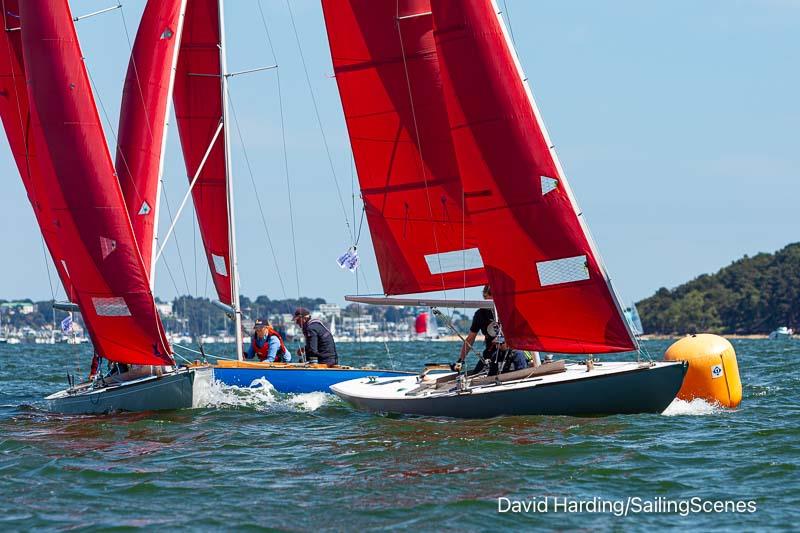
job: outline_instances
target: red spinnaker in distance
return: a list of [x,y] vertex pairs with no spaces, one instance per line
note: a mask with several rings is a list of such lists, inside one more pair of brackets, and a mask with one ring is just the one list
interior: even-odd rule
[[180,39],[185,0],[148,0],[138,30],[126,76],[121,107],[116,164],[117,173],[146,272],[152,274],[152,263],[154,259],[153,238],[157,228],[158,182],[161,174],[169,99],[177,45]]
[[514,348],[571,353],[595,353],[629,351],[636,348],[620,308],[577,213],[565,178],[560,172],[526,90],[492,2],[485,0],[431,0],[437,47],[451,131],[464,188],[468,215],[472,219],[505,336]]
[[54,171],[52,175],[43,173],[44,186],[55,218],[54,223],[78,304],[97,352],[109,360],[134,364],[172,364],[168,346],[138,249],[95,104],[67,0],[25,0],[21,5],[22,48],[29,82],[28,89],[29,100],[37,112],[41,123],[33,122],[36,147],[49,152]]
[[427,312],[423,312],[416,317],[415,322],[415,332],[419,335],[425,334],[428,332],[428,328],[429,316]]
[[26,75],[22,52],[18,0],[0,0],[4,30],[0,45],[0,114],[10,147],[45,242],[65,291],[65,298],[70,301],[73,297],[72,284],[62,262],[63,257],[61,253],[52,211],[44,188],[45,180],[40,173],[46,172],[52,174],[52,166],[46,150],[41,152],[35,146],[32,131],[32,112],[28,100]]
[[220,26],[217,0],[188,0],[174,91],[174,102],[180,137],[189,180],[193,179],[210,145],[211,150],[193,190],[193,200],[210,270],[219,299],[230,306],[232,288],[230,276],[231,268],[229,250],[228,213],[226,183],[226,160],[223,131],[217,135],[216,141],[211,145],[223,117],[220,45]]
[[481,285],[486,279],[470,219],[464,217],[462,191],[443,98],[429,2],[424,0],[377,1],[373,0],[322,0],[333,64],[383,287],[385,294],[406,294]]

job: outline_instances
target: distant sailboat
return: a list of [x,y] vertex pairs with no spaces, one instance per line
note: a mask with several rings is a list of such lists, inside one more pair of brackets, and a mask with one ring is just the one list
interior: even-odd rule
[[[506,414],[601,414],[663,411],[675,397],[684,378],[685,364],[640,362],[594,363],[591,354],[633,351],[638,348],[543,125],[495,3],[488,0],[402,0],[398,2],[376,2],[369,0],[322,0],[333,61],[385,295],[469,287],[490,282],[501,335],[514,349],[587,355],[586,363],[554,362],[497,376],[448,374],[400,379],[354,380],[332,386],[335,393],[361,408],[377,411],[465,417],[485,417]],[[375,298],[376,303],[391,303],[393,298]],[[486,302],[467,302],[472,307],[486,306]]]
[[778,340],[787,339],[791,338],[794,334],[794,330],[785,326],[781,326],[771,332],[768,337],[771,340]]
[[624,311],[624,315],[629,324],[632,331],[636,336],[640,336],[644,334],[643,326],[636,306],[632,303],[630,307],[626,308]]
[[197,403],[198,393],[211,378],[211,368],[176,368],[155,304],[144,265],[109,154],[67,0],[3,0],[6,29],[2,48],[4,96],[0,114],[41,230],[68,296],[79,308],[96,352],[107,360],[136,368],[70,387],[46,398],[51,410],[72,413],[98,413],[122,410],[137,411],[191,407]]

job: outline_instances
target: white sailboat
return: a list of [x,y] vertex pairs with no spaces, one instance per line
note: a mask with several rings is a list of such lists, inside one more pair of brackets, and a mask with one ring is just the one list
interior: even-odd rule
[[[545,129],[496,3],[489,0],[372,2],[364,0],[322,0],[333,61],[385,296],[456,289],[490,283],[493,297],[494,334],[514,349],[576,354],[580,362],[553,361],[493,376],[486,372],[423,374],[414,377],[357,379],[332,386],[333,392],[360,408],[373,411],[459,417],[488,417],[502,415],[575,415],[662,412],[676,396],[686,371],[686,363],[597,362],[595,354],[636,351],[638,346]],[[487,302],[448,302],[447,297],[437,306],[485,307]],[[408,303],[410,298],[377,297],[373,303]],[[491,358],[504,354],[493,344],[481,356]]]

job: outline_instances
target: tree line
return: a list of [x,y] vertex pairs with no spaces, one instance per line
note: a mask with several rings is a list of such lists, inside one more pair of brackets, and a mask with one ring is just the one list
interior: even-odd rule
[[751,257],[745,256],[713,274],[704,274],[673,289],[661,288],[653,295],[636,304],[646,333],[665,334],[684,334],[696,332],[706,332],[726,334],[759,334],[768,333],[781,325],[799,329],[800,320],[800,243],[793,243],[774,253],[760,253]]

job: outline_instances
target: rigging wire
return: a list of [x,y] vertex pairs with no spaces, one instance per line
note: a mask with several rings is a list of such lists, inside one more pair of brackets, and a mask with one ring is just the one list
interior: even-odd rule
[[166,257],[164,257],[164,264],[167,271],[169,277],[172,282],[175,291],[176,297],[180,294],[180,290],[179,290],[173,274]]
[[296,25],[293,12],[290,4],[290,0],[285,1],[290,16],[291,24],[304,72],[309,92],[310,93],[315,114],[326,153],[337,195],[345,221],[348,233],[352,242],[355,241],[352,227],[348,218],[346,209],[339,184],[327,139],[322,123],[321,118],[305,60]]
[[506,0],[503,0],[503,13],[508,23],[509,30],[512,43],[516,48],[516,44],[512,25],[511,20],[511,14],[508,8]]
[[[291,184],[288,160],[288,156],[283,99],[282,94],[282,87],[280,79],[280,69],[276,67],[275,71],[276,75],[276,84],[279,108],[279,112],[281,131],[284,172],[286,182],[287,194],[287,200],[289,211],[290,227],[292,239],[292,246],[296,283],[297,297],[300,298],[301,293],[300,284],[299,265],[296,244],[296,233],[294,219],[294,213],[291,190]],[[261,0],[257,2],[260,17],[268,46],[273,58],[273,62],[277,65],[278,61],[266,20]],[[284,296],[286,296],[286,292],[284,288]]]
[[248,154],[245,145],[239,122],[237,117],[235,105],[229,89],[228,96],[231,108],[233,120],[242,148],[244,158],[252,186],[263,226],[266,235],[269,248],[274,262],[275,268],[284,297],[287,297],[285,286],[281,274],[271,236],[266,220],[257,187],[255,182],[254,175]]
[[47,259],[48,254],[46,245],[43,236],[40,232],[40,237],[41,241],[44,264],[47,275],[51,296],[52,301],[55,302],[56,298],[56,291],[54,290],[49,265]]
[[[179,239],[176,234],[176,238],[174,240],[177,251],[179,262],[182,272],[184,280],[186,287],[187,293],[190,292],[190,286],[188,281],[188,277],[186,273],[185,264],[183,260],[182,255],[181,249],[179,243]],[[166,189],[162,185],[162,194],[167,212],[172,223],[173,217]]]

